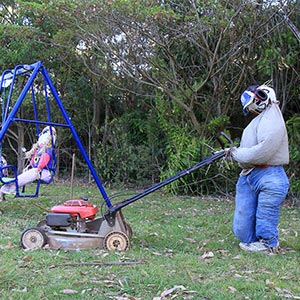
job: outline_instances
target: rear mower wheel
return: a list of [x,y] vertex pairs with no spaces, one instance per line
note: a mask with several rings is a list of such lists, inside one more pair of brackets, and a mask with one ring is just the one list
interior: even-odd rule
[[109,251],[116,250],[120,251],[124,251],[128,249],[129,247],[129,240],[128,236],[124,233],[120,231],[113,231],[109,233],[104,237],[103,245],[104,243],[104,248]]
[[21,245],[23,249],[28,249],[32,250],[33,249],[42,248],[47,242],[47,238],[45,234],[41,228],[37,227],[31,227],[24,230],[21,235]]

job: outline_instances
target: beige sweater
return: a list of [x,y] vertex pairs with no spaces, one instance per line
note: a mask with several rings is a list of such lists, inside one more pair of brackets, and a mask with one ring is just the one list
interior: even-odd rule
[[277,103],[272,103],[269,107],[253,119],[243,132],[240,147],[232,149],[232,158],[237,161],[243,169],[246,174],[247,170],[251,169],[258,165],[281,165],[288,164],[289,162],[288,136],[283,116]]

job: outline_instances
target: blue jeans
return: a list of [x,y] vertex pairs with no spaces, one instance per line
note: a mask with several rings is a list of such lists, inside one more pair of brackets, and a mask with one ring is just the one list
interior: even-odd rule
[[287,194],[289,186],[289,182],[283,167],[281,166],[269,166],[271,167],[260,169],[254,169],[251,173],[246,176],[240,176],[240,177],[236,185],[236,190],[235,209],[233,221],[233,231],[236,236],[241,242],[248,243],[255,242],[260,240],[268,246],[273,247],[277,246],[278,242],[278,231],[277,227],[279,222],[280,210],[281,205]]

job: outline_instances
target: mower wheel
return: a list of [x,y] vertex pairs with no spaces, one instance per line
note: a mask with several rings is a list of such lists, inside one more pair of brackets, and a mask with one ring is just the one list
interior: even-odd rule
[[114,250],[123,251],[127,250],[129,247],[129,240],[128,236],[124,233],[120,231],[113,231],[109,233],[104,237],[104,241],[103,243],[106,250],[110,251]]
[[42,248],[47,242],[47,238],[45,234],[41,228],[37,227],[31,227],[24,230],[21,235],[21,245],[23,249],[30,249],[30,250],[38,248]]

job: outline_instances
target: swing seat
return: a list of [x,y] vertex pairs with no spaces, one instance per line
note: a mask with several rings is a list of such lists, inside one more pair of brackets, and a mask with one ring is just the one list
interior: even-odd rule
[[[13,183],[15,184],[17,193],[18,193],[18,185],[17,170],[15,166],[13,165],[5,165],[7,166],[2,166],[0,169],[0,186]],[[7,169],[12,169],[13,171],[14,177],[10,177],[3,175],[6,174],[9,172],[4,172],[4,170],[9,170]]]
[[51,184],[53,181],[55,174],[55,169],[48,169],[48,170],[51,174],[50,179],[46,181],[47,180],[38,179],[38,182],[39,180],[41,184]]
[[[22,191],[20,191],[20,187],[18,185],[18,176],[16,167],[13,165],[8,165],[0,168],[0,186],[3,185],[14,183],[16,187],[15,196],[18,197],[38,197],[39,192],[40,184],[49,184],[53,182],[54,177],[55,173],[55,169],[49,169],[51,176],[49,180],[43,180],[39,179],[35,181],[36,183],[36,188],[34,193],[30,194],[25,192],[25,187],[27,186],[22,186]],[[5,170],[6,169],[12,169],[14,174],[14,177],[7,177],[3,176],[3,170]],[[56,166],[56,162],[55,160],[55,164]]]
[[15,178],[7,177],[2,177],[1,180],[0,180],[3,185],[8,184],[15,182]]
[[[17,181],[17,170],[15,166],[13,165],[5,165],[7,166],[2,166],[0,172],[0,181],[2,185],[5,184],[9,184]],[[2,171],[7,170],[9,169],[12,169],[14,174],[14,177],[8,177],[4,176],[4,173],[6,173]]]
[[1,177],[1,183],[4,184],[8,184],[14,182],[15,182],[15,178],[5,177]]
[[36,182],[36,189],[34,194],[29,194],[25,192],[26,185],[25,184],[22,188],[21,194],[19,191],[19,187],[18,187],[16,195],[16,197],[38,197],[39,193],[39,189],[41,184],[47,184],[47,185],[52,183],[54,178],[55,173],[55,169],[49,169],[51,175],[50,179],[46,181],[47,180],[38,179],[34,182]]
[[53,147],[51,151],[52,153],[51,163],[49,167],[47,167],[47,169],[50,173],[50,179],[46,181],[46,180],[39,179],[38,181],[42,184],[48,184],[52,183],[56,172],[57,164],[56,157],[56,153],[54,147],[55,146],[51,146]]

